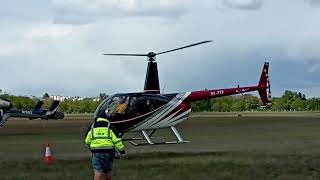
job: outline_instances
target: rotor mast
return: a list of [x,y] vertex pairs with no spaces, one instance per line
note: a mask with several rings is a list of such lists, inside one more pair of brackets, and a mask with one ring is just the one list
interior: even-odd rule
[[148,55],[148,62],[146,75],[145,80],[144,88],[144,92],[159,94],[160,92],[160,88],[158,72],[156,58],[156,53],[152,52],[149,52]]

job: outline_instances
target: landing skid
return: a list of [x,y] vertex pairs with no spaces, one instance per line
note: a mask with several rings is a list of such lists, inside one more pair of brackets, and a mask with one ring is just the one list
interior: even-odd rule
[[[144,130],[141,131],[143,135],[144,136],[139,138],[123,139],[124,140],[130,140],[129,143],[135,146],[155,145],[172,144],[178,144],[187,143],[191,141],[184,141],[180,134],[176,128],[177,127],[171,126],[171,129],[175,135],[177,139],[177,141],[168,141],[158,142],[154,142],[150,139],[154,139],[156,137],[152,137],[152,136],[156,130],[157,129],[152,130],[149,134]],[[148,141],[144,143],[137,143],[133,141],[135,140],[144,140]]]

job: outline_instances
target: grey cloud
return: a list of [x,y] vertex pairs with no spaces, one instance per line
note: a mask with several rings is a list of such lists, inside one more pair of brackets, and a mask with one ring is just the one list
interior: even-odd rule
[[190,1],[189,0],[185,1],[179,0],[170,1],[156,0],[149,1],[143,0],[138,0],[106,1],[102,1],[94,0],[89,3],[86,1],[62,1],[58,0],[60,1],[55,1],[54,6],[55,11],[54,18],[54,23],[69,24],[86,24],[94,22],[100,20],[107,20],[108,18],[149,17],[156,17],[168,19],[177,18],[186,12],[187,5]]
[[227,7],[242,10],[253,10],[260,9],[262,6],[263,5],[262,0],[223,0],[223,5]]
[[310,5],[316,7],[320,7],[320,0],[306,0]]

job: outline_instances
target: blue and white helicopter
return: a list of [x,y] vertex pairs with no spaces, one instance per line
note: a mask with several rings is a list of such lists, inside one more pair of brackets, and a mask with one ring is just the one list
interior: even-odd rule
[[59,112],[57,111],[60,101],[58,101],[54,100],[51,104],[48,109],[43,109],[43,101],[39,100],[35,106],[32,110],[22,110],[13,108],[13,104],[8,100],[0,97],[0,127],[3,127],[4,123],[11,117],[24,118],[29,118],[30,120],[39,118],[45,120],[50,120],[54,119],[54,120],[58,119],[62,119],[64,118],[64,114],[63,112]]

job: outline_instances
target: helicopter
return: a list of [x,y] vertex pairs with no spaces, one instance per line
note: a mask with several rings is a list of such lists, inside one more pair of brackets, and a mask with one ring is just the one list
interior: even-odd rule
[[[131,93],[119,93],[108,97],[100,103],[95,112],[95,118],[97,118],[103,111],[107,118],[118,131],[121,137],[126,133],[133,132],[141,132],[143,136],[134,138],[124,138],[122,139],[128,141],[135,146],[149,145],[168,144],[177,144],[190,142],[183,139],[176,126],[186,120],[187,120],[191,112],[191,103],[197,101],[243,93],[253,91],[258,91],[263,104],[267,104],[271,95],[268,70],[269,68],[269,63],[265,62],[257,85],[241,87],[239,86],[232,88],[216,89],[193,91],[179,93],[161,94],[160,89],[158,71],[157,67],[156,56],[167,53],[195,46],[206,43],[213,42],[210,40],[208,41],[203,41],[178,48],[158,53],[150,52],[146,54],[102,54],[109,56],[140,56],[147,57],[148,64],[143,92]],[[155,137],[153,135],[157,129],[170,128],[173,132],[177,139],[176,141],[168,141],[154,142]]]
[[9,100],[0,97],[0,127],[4,127],[3,126],[7,120],[11,117],[24,118],[29,118],[29,120],[31,120],[39,118],[43,120],[52,120],[63,119],[64,117],[64,113],[62,112],[57,112],[57,109],[60,102],[60,101],[53,100],[52,102],[48,109],[43,109],[43,106],[44,102],[40,100],[38,101],[32,110],[26,110],[14,109],[12,104]]

